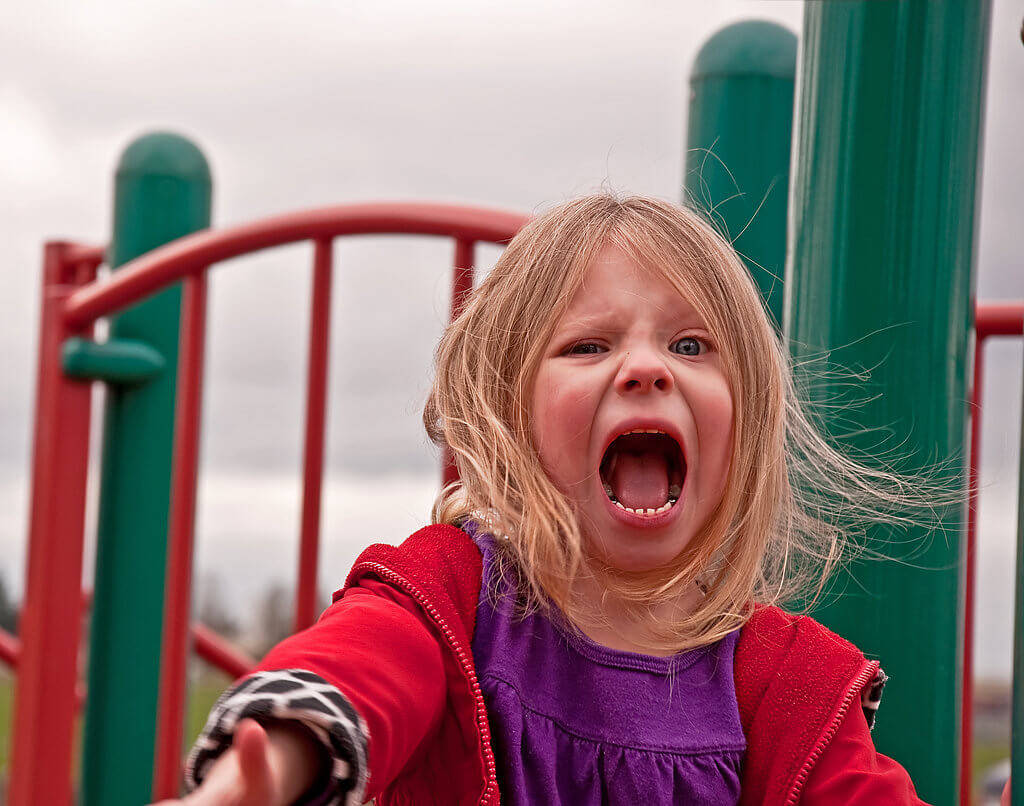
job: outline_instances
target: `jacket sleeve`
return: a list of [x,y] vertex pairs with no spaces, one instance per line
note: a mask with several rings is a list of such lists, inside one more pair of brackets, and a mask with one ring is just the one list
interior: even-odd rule
[[429,620],[410,597],[376,579],[364,579],[360,586],[347,589],[312,627],[277,644],[253,672],[228,689],[218,700],[186,763],[186,785],[190,789],[201,783],[214,760],[231,745],[235,726],[246,717],[265,723],[283,720],[295,721],[308,729],[323,751],[325,761],[321,777],[299,802],[323,804],[359,804],[374,796],[396,776],[441,718],[446,692],[442,645]]
[[441,642],[424,614],[410,597],[382,582],[370,579],[348,590],[329,607],[314,626],[278,644],[259,665],[261,670],[299,668],[315,673],[335,687],[355,709],[365,725],[368,741],[369,783],[365,797],[372,797],[397,776],[419,745],[439,723],[445,703],[446,685]]
[[804,806],[837,806],[841,804],[890,804],[894,806],[927,806],[917,796],[912,782],[906,770],[895,761],[879,753],[875,749],[864,712],[860,707],[850,709],[833,738],[808,776],[800,801]]

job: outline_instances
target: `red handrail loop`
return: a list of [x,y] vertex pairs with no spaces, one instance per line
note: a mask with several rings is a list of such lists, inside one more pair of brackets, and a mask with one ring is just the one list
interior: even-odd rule
[[67,589],[80,585],[89,433],[90,383],[66,378],[61,367],[61,345],[70,336],[90,337],[93,323],[183,279],[186,291],[181,323],[168,554],[170,571],[165,595],[159,712],[166,717],[158,727],[154,799],[176,796],[179,777],[184,668],[190,631],[200,653],[234,675],[244,670],[250,661],[201,627],[190,627],[187,619],[197,469],[206,275],[211,266],[258,250],[307,240],[314,243],[314,283],[305,433],[304,511],[301,524],[298,620],[308,624],[314,607],[327,375],[327,342],[332,242],[335,237],[366,234],[439,236],[455,240],[453,311],[457,311],[472,288],[472,258],[476,242],[507,243],[528,219],[514,212],[442,203],[384,202],[342,205],[276,216],[252,223],[191,234],[133,260],[105,279],[94,280],[95,268],[104,261],[104,248],[65,243],[49,245],[44,279],[30,537],[30,570],[25,596],[21,642],[0,635],[0,658],[18,666],[33,683],[19,686],[10,797],[11,806],[70,802],[70,761],[76,703],[79,603],[68,600]]

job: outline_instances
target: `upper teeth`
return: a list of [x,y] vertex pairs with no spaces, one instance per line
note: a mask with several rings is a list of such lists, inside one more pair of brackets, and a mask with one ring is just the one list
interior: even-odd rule
[[667,435],[663,431],[656,429],[634,429],[629,431],[624,432],[620,436],[631,434],[640,433],[658,434]]

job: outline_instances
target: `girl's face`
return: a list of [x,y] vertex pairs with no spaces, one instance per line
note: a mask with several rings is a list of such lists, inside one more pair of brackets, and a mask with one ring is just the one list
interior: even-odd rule
[[544,349],[532,394],[532,435],[545,470],[556,486],[574,502],[582,531],[591,542],[591,549],[616,569],[642,572],[664,565],[680,553],[708,521],[722,497],[730,459],[734,406],[719,354],[698,314],[667,281],[644,268],[619,249],[608,245],[598,254]]

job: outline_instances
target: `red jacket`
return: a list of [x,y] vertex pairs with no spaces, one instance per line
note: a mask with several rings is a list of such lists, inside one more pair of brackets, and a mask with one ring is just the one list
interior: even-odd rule
[[[363,551],[333,603],[315,626],[279,644],[262,663],[260,669],[306,668],[322,676],[344,692],[368,726],[370,778],[366,795],[382,806],[438,804],[497,806],[500,800],[486,711],[470,650],[481,583],[481,552],[461,529],[433,525],[414,534],[399,547],[377,544]],[[875,752],[861,707],[861,693],[878,672],[878,661],[868,661],[853,645],[806,617],[791,617],[775,607],[760,608],[742,630],[736,651],[734,677],[740,715],[748,745],[742,772],[741,804],[920,804],[908,776],[898,764]]]

